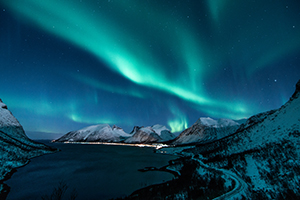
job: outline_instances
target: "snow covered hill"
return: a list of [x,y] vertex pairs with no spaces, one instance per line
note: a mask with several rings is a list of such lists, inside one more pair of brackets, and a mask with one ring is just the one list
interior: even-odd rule
[[125,140],[125,143],[148,143],[163,142],[171,140],[175,138],[175,136],[171,133],[169,129],[162,125],[158,125],[158,124],[151,127],[150,126],[146,127],[134,127],[133,131],[132,132],[132,137],[129,138]]
[[124,132],[124,130],[116,126],[111,127],[107,124],[98,124],[100,125],[95,125],[84,128],[76,131],[72,131],[64,135],[60,138],[54,141],[57,142],[67,142],[65,141],[72,142],[120,142],[131,136],[130,134]]
[[129,138],[124,141],[126,143],[152,143],[157,142],[161,140],[162,140],[158,134],[149,126],[150,127],[135,127],[134,130],[132,137]]
[[70,132],[64,135],[60,138],[53,142],[114,142],[118,143],[119,142],[132,143],[136,144],[137,143],[141,143],[146,144],[144,143],[162,142],[170,140],[176,138],[165,126],[159,125],[155,125],[151,127],[141,127],[135,126],[130,134],[125,133],[123,129],[116,126],[111,127],[107,124],[98,124],[100,125],[95,125],[84,128],[80,130]]
[[300,190],[299,186],[300,182],[300,107],[300,79],[296,85],[295,92],[287,103],[284,104],[281,108],[258,114],[249,118],[246,123],[240,126],[238,130],[234,134],[230,136],[212,143],[199,145],[194,150],[188,150],[203,159],[206,164],[213,167],[228,169],[239,176],[248,183],[250,192],[252,196],[248,197],[254,199],[300,199]]
[[175,135],[172,133],[171,132],[169,129],[162,125],[157,124],[153,126],[152,125],[152,129],[160,136],[161,140],[160,142],[163,142],[171,140],[175,138]]
[[26,135],[21,125],[18,121],[7,108],[6,103],[5,105],[0,98],[0,199],[4,199],[7,194],[9,190],[8,186],[2,183],[1,179],[2,180],[9,176],[9,174],[13,168],[19,167],[25,165],[29,160],[31,158],[47,153],[56,151],[42,144],[37,143],[29,139]]
[[205,143],[214,141],[227,136],[235,132],[238,128],[240,124],[230,119],[223,119],[215,120],[211,118],[207,117],[208,118],[200,118],[190,127],[182,132],[173,142],[174,145],[193,143]]

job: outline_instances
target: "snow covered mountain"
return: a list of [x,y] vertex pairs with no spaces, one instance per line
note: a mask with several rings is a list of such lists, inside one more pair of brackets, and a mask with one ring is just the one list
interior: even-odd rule
[[295,92],[286,104],[278,109],[258,114],[249,118],[245,124],[241,125],[237,131],[232,135],[212,143],[199,145],[194,149],[189,151],[200,157],[207,166],[215,167],[223,169],[227,169],[233,173],[242,180],[249,186],[247,189],[251,195],[247,198],[256,199],[300,199],[300,190],[299,186],[300,182],[300,106],[300,79],[296,85]]
[[176,137],[164,126],[158,124],[151,127],[141,127],[135,126],[130,134],[125,133],[123,129],[116,126],[111,127],[107,124],[98,124],[100,125],[95,125],[84,128],[80,130],[70,132],[64,135],[60,138],[53,142],[114,142],[137,143],[145,143],[162,142],[170,140]]
[[182,132],[173,142],[174,145],[193,143],[205,143],[214,141],[227,136],[235,132],[238,128],[240,124],[230,119],[223,119],[215,120],[211,118],[207,117],[208,118],[200,118],[190,127]]
[[60,138],[54,141],[57,142],[67,142],[65,141],[72,142],[120,142],[131,136],[130,134],[126,133],[125,133],[123,129],[116,126],[111,127],[107,124],[98,124],[100,125],[95,125],[87,127],[84,128],[76,131],[72,131],[64,135]]
[[150,126],[146,127],[139,127],[135,126],[132,132],[132,137],[129,138],[124,141],[126,143],[148,143],[163,142],[171,140],[175,138],[175,136],[171,133],[169,129],[168,130],[165,126],[159,125],[158,124],[151,127]]
[[0,199],[5,199],[6,196],[9,190],[8,186],[2,183],[1,179],[2,180],[8,177],[12,169],[18,167],[22,166],[28,163],[29,159],[47,153],[54,152],[55,150],[42,144],[37,143],[29,139],[26,135],[21,125],[8,109],[6,103],[5,105],[0,98]]
[[152,129],[160,136],[161,140],[160,142],[163,142],[171,140],[175,138],[175,135],[172,133],[171,132],[169,129],[162,125],[157,124],[153,126],[152,125]]

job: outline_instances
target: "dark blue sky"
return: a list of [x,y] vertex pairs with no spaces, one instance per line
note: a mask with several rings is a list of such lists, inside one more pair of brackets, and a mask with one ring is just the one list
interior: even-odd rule
[[65,1],[51,0],[38,1],[34,0],[10,1],[0,0],[0,96],[27,131],[36,131],[56,133],[65,133],[88,125],[102,123],[115,124],[130,132],[134,125],[147,126],[159,123],[167,126],[175,133],[191,125],[200,117],[225,118],[238,119],[248,117],[256,113],[280,107],[293,93],[295,84],[300,77],[300,2],[296,0],[264,0],[260,1],[248,0],[225,0],[163,1],[159,0],[143,1],[130,0],[126,1],[108,0],[104,1],[72,0]]

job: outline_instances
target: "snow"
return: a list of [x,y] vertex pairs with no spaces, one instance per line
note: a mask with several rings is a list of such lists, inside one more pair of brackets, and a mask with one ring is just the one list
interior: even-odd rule
[[223,119],[215,120],[211,118],[208,117],[204,118],[202,117],[197,120],[191,127],[185,130],[177,137],[173,143],[176,145],[180,144],[197,143],[206,143],[214,141],[220,139],[229,135],[235,132],[237,129],[239,125],[238,123],[230,119]]
[[149,126],[147,127],[143,127],[137,130],[136,131],[131,137],[125,140],[125,143],[150,143],[157,142],[161,140],[160,136],[152,129],[153,128]]
[[[207,165],[221,168],[231,166],[230,170],[246,180],[254,197],[267,198],[271,199],[288,198],[292,190],[295,195],[299,196],[300,192],[299,185],[299,162],[300,152],[299,148],[300,142],[300,81],[299,81],[295,92],[288,102],[278,109],[260,113],[251,117],[232,135],[212,143],[197,147],[195,151],[205,156],[206,160],[212,160],[206,163]],[[224,161],[229,161],[227,165]]]
[[119,142],[123,140],[123,138],[127,138],[131,136],[130,134],[124,132],[124,130],[116,126],[111,127],[107,124],[97,124],[99,125],[94,125],[86,127],[77,131],[73,131],[66,134],[60,138],[55,141],[61,142],[72,141],[76,142],[83,141],[90,141],[88,142],[97,141],[118,142]]
[[6,104],[3,103],[1,99],[0,100],[0,130],[1,130],[6,133],[8,133],[12,136],[16,138],[23,139],[25,138],[26,140],[26,136],[24,131],[21,125],[18,121],[7,108]]
[[[26,135],[21,125],[18,121],[7,108],[6,103],[5,105],[0,98],[0,181],[14,168],[22,166],[26,164],[30,158],[44,154],[49,153],[54,151],[42,144],[36,143],[29,139]],[[3,185],[0,183],[0,194],[3,189]]]
[[166,128],[166,127],[162,125],[156,124],[157,125],[153,125],[152,128],[160,137],[163,130],[164,132],[166,130],[170,132],[170,130]]
[[296,98],[288,102],[280,108],[270,114],[267,113],[262,121],[251,126],[247,126],[242,132],[242,138],[241,142],[234,144],[230,146],[230,152],[235,152],[235,153],[244,151],[249,149],[258,148],[263,146],[269,143],[274,143],[290,138],[289,133],[300,130],[300,98]]
[[0,102],[0,127],[13,126],[21,126],[17,120],[8,109],[5,108],[7,107],[5,103]]
[[209,117],[204,118],[204,117],[200,118],[199,120],[203,125],[217,127],[217,123],[218,125],[217,121]]
[[226,119],[220,118],[222,119],[215,120],[209,117],[201,117],[200,119],[199,117],[198,123],[200,123],[206,126],[214,127],[215,128],[231,126],[236,126],[240,124],[230,119]]
[[68,142],[66,141],[79,142],[83,141],[92,142],[104,141],[107,142],[120,142],[125,141],[125,143],[149,143],[166,141],[175,138],[175,137],[165,126],[157,124],[151,127],[150,126],[146,127],[139,127],[135,126],[131,134],[126,133],[122,128],[115,126],[111,127],[107,124],[97,124],[99,125],[94,125],[81,129],[77,131],[73,131],[66,134],[60,138],[55,141],[60,142]]
[[267,183],[261,177],[259,173],[259,171],[257,167],[255,159],[253,159],[252,155],[246,155],[245,158],[247,165],[246,171],[246,175],[250,177],[251,179],[252,185],[254,185],[254,190],[263,189],[268,187]]
[[144,127],[140,129],[142,131],[148,134],[155,133],[155,132],[149,125],[148,127]]

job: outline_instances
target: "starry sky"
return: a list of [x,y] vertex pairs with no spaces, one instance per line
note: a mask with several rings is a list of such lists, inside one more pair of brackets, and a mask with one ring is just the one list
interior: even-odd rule
[[277,108],[287,101],[294,91],[296,83],[300,76],[300,1],[296,0],[163,0],[63,0],[15,0],[11,1],[0,0],[0,96],[23,126],[26,131],[34,131],[57,134],[61,134],[90,125],[103,123],[116,124],[129,133],[134,125],[145,126],[157,124],[165,125],[174,132],[179,132],[190,126],[200,117],[242,119],[257,113]]

